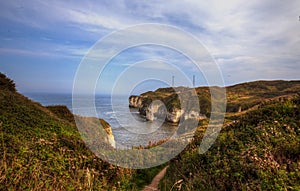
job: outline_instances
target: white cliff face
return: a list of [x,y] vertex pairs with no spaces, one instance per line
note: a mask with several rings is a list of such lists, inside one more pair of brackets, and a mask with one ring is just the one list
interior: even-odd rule
[[147,108],[146,113],[146,120],[150,121],[154,121],[155,118],[154,115],[153,111],[149,108]]
[[178,123],[182,117],[183,120],[192,119],[199,120],[206,119],[206,115],[199,113],[199,111],[192,111],[194,110],[189,111],[189,108],[187,112],[184,109],[176,108],[171,109],[171,111],[167,111],[166,107],[162,101],[158,100],[153,101],[150,105],[143,105],[142,100],[143,102],[143,97],[139,96],[130,96],[129,101],[129,105],[130,107],[139,108],[139,114],[145,116],[146,120],[153,121],[159,119],[174,123]]
[[129,107],[138,108],[140,108],[142,105],[142,98],[139,96],[130,96],[129,101]]
[[108,135],[107,134],[107,139],[109,140],[107,140],[110,145],[112,145],[112,147],[116,148],[116,143],[114,137],[114,135],[112,134]]
[[106,133],[105,141],[111,145],[115,148],[116,148],[116,144],[114,136],[112,132],[112,130],[110,126],[109,127],[105,127],[105,130],[107,134]]
[[206,115],[204,114],[200,114],[198,119],[200,120],[207,119]]
[[206,119],[206,116],[205,115],[200,113],[196,111],[188,111],[190,112],[185,112],[184,115],[184,120],[191,119],[195,119],[199,120]]
[[77,121],[77,125],[81,126],[81,130],[84,135],[86,136],[85,141],[89,144],[95,144],[99,143],[101,144],[104,142],[111,145],[111,146],[115,148],[116,146],[115,140],[110,125],[105,120],[94,117],[87,117],[79,116],[75,115],[74,117],[75,117]]
[[179,122],[181,117],[184,112],[184,110],[179,109],[175,109],[172,111],[167,113],[166,120],[173,123],[177,123]]
[[163,111],[165,107],[162,106],[164,106],[163,102],[159,101],[160,100],[156,100],[150,104],[146,109],[146,119],[150,121],[154,121],[158,115],[160,118],[163,114]]

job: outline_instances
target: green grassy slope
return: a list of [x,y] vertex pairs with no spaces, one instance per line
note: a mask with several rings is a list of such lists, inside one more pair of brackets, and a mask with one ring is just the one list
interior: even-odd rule
[[[260,103],[259,109],[252,110],[246,114],[229,116],[228,121],[238,120],[239,123],[231,124],[224,128],[217,141],[209,151],[203,155],[198,155],[198,147],[201,142],[204,127],[200,126],[194,141],[181,154],[171,161],[167,175],[161,184],[162,190],[174,189],[180,186],[182,190],[239,190],[243,189],[268,190],[295,190],[299,189],[299,149],[299,128],[300,122],[299,115],[300,99],[296,98],[288,100],[276,98],[283,96],[293,96],[299,92],[299,82],[291,82],[278,81],[274,82],[256,82],[239,85],[227,88],[228,98],[233,113],[242,104],[251,103],[249,108]],[[146,184],[150,183],[153,177],[164,165],[159,167],[141,170],[132,170],[114,166],[96,157],[84,144],[74,123],[74,119],[70,111],[64,106],[54,106],[44,107],[16,92],[14,82],[0,73],[0,190],[138,190]],[[144,94],[150,99],[163,97],[173,107],[177,106],[176,97],[172,88],[166,88]],[[209,112],[210,98],[208,88],[197,88],[197,92],[200,99],[201,109],[206,108],[205,112]],[[108,127],[107,123],[101,119],[102,124]],[[204,120],[202,124],[207,124]]]
[[227,87],[227,101],[228,99],[227,108],[227,112],[237,112],[241,106],[241,110],[246,110],[262,102],[269,101],[273,99],[279,99],[283,97],[290,97],[300,92],[300,81],[286,81],[279,80],[275,81],[262,81],[250,82]]
[[[289,81],[277,80],[275,81],[259,81],[244,83],[232,86],[226,87],[226,93],[227,105],[226,110],[228,115],[235,114],[238,112],[245,111],[252,108],[252,107],[256,107],[262,103],[267,102],[278,99],[284,99],[292,97],[300,93],[300,81]],[[145,115],[146,108],[150,105],[152,101],[156,100],[160,100],[165,103],[166,106],[169,111],[175,108],[179,109],[181,106],[180,101],[178,95],[183,96],[184,101],[187,93],[192,90],[191,88],[183,87],[176,87],[174,88],[160,88],[155,91],[151,91],[141,94],[142,98],[142,104],[141,113]],[[200,113],[205,115],[208,117],[210,116],[211,108],[211,97],[209,87],[198,87],[194,89],[197,93],[198,98],[200,107],[201,108]],[[186,100],[190,99],[188,97]]]
[[165,177],[160,184],[162,190],[300,190],[300,98],[298,96],[290,100],[276,100],[263,104],[257,109],[249,112],[236,118],[236,122],[224,127],[214,145],[203,155],[198,155],[198,147],[200,144],[203,136],[203,132],[196,133],[195,140],[178,156],[171,161]]
[[114,166],[97,158],[85,145],[80,136],[74,123],[73,118],[69,110],[63,106],[45,108],[38,103],[33,102],[15,91],[13,82],[1,74],[0,79],[0,190],[106,190],[116,188],[125,190],[135,187],[130,182],[134,171]]

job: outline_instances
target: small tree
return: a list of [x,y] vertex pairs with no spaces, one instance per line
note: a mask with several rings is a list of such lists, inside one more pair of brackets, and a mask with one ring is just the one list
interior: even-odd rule
[[14,81],[6,77],[7,76],[2,73],[0,73],[0,90],[3,90],[16,91],[15,85]]

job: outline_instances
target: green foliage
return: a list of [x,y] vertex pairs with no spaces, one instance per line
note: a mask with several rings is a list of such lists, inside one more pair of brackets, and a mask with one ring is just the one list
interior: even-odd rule
[[202,155],[198,155],[198,147],[202,140],[203,134],[197,133],[193,142],[177,157],[170,162],[168,171],[165,177],[160,184],[162,190],[174,190],[178,189],[185,190],[300,190],[300,133],[299,129],[300,125],[300,97],[294,99],[283,101],[276,101],[264,104],[259,108],[239,117],[236,122],[228,125],[221,132],[218,138],[214,144],[207,152]]
[[[138,171],[119,167],[110,164],[100,159],[87,148],[75,126],[74,117],[66,106],[50,106],[44,107],[37,103],[30,100],[16,92],[8,88],[1,88],[0,91],[0,180],[0,190],[140,190],[145,185],[151,182],[152,179],[162,167],[157,167]],[[107,133],[111,133],[110,125],[102,119],[98,119],[105,129]],[[6,79],[6,85],[13,81],[1,77],[1,79]],[[103,142],[104,147],[110,147],[107,143]]]
[[[300,81],[282,81],[259,81],[240,84],[232,86],[226,87],[227,101],[227,112],[236,113],[240,111],[246,111],[252,109],[257,106],[264,102],[268,102],[283,99],[289,99],[295,95],[300,93]],[[143,107],[140,111],[145,111],[145,108],[150,105],[152,101],[156,100],[160,100],[165,103],[166,106],[169,111],[185,107],[187,101],[192,97],[190,93],[194,89],[183,87],[176,87],[172,88],[160,88],[153,92],[152,91],[144,93],[141,95],[143,98]],[[211,95],[209,87],[199,87],[194,90],[197,92],[200,109],[200,113],[205,115],[208,117],[210,116],[211,108]],[[143,112],[140,114],[146,114]],[[216,86],[214,89],[217,90]]]
[[152,180],[166,165],[161,165],[159,166],[147,169],[138,169],[134,175],[132,180],[134,181],[138,188],[142,188],[146,185],[150,184]]
[[47,106],[45,107],[53,113],[60,118],[65,120],[71,123],[74,123],[74,117],[70,110],[66,107],[68,106],[60,105],[57,105],[53,106]]
[[[243,110],[257,106],[257,108],[245,115],[233,116],[226,120],[235,120],[235,123],[229,123],[222,131],[216,142],[209,151],[202,155],[198,155],[198,147],[202,141],[203,133],[207,124],[206,120],[200,121],[193,142],[180,154],[170,162],[170,166],[165,177],[161,183],[161,190],[285,190],[300,190],[300,172],[300,144],[300,128],[300,98],[291,99],[291,97],[300,92],[300,81],[276,81],[270,82],[258,81],[260,82],[247,83],[227,88],[228,110],[236,113],[238,107],[242,106]],[[0,190],[140,190],[145,184],[149,184],[154,176],[164,167],[162,166],[141,170],[133,170],[114,166],[100,159],[89,150],[81,139],[80,135],[74,123],[74,118],[70,111],[64,106],[54,106],[44,107],[30,100],[16,92],[14,82],[0,72]],[[168,109],[181,108],[177,93],[184,92],[182,96],[188,96],[190,89],[183,87],[177,88],[163,88],[156,91],[143,94],[143,104],[148,105],[154,100],[158,99],[166,103]],[[210,94],[208,86],[196,89],[200,104],[201,112],[208,116],[210,112]],[[108,133],[110,128],[108,123],[100,119],[100,122]],[[170,140],[167,145],[171,153],[175,144]],[[155,144],[149,144],[149,148],[155,149]],[[131,160],[142,159],[137,157]],[[111,146],[103,143],[107,147]]]
[[15,87],[15,83],[13,82],[14,81],[8,78],[3,74],[0,71],[0,90],[5,90],[14,91],[14,92],[16,91]]
[[227,112],[238,112],[241,107],[241,111],[247,110],[264,102],[268,102],[281,99],[288,99],[296,94],[300,93],[300,81],[278,81],[259,81],[240,84],[229,87],[227,87]]
[[174,111],[176,109],[181,109],[182,106],[181,105],[180,100],[178,94],[172,94],[172,95],[166,98],[164,102],[165,102],[166,106],[168,111]]
[[[68,109],[64,106],[52,106],[46,108],[9,89],[0,89],[0,175],[0,190],[110,190],[114,188],[118,190],[131,190],[136,188],[135,184],[130,181],[135,171],[114,166],[100,159],[96,156],[87,148],[75,126],[73,117]],[[109,125],[103,120],[99,121],[105,126]]]
[[201,113],[207,116],[210,116],[211,108],[211,106],[210,95],[206,93],[207,94],[202,93],[198,95],[199,99],[200,111]]

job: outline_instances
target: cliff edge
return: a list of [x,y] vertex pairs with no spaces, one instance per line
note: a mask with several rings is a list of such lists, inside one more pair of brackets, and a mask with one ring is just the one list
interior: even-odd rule
[[[211,96],[210,87],[199,87],[195,88],[179,87],[170,88],[160,88],[154,91],[149,91],[139,95],[133,95],[129,97],[129,107],[138,108],[140,115],[144,116],[147,120],[152,121],[159,119],[168,122],[175,123],[189,119],[201,120],[210,117],[211,107]],[[249,82],[226,87],[225,86],[227,103],[226,106],[226,114],[233,114],[242,113],[252,108],[255,108],[264,103],[276,100],[285,99],[289,99],[300,93],[300,81],[290,81],[277,80],[273,81],[261,81]],[[218,87],[213,87],[215,92],[225,88]]]
[[189,119],[199,120],[206,119],[206,113],[201,113],[199,110],[199,105],[198,96],[194,90],[189,88],[181,87],[175,88],[162,88],[157,90],[153,92],[152,91],[144,93],[139,96],[135,95],[129,97],[129,107],[138,108],[140,115],[144,116],[147,120],[151,121],[158,120],[163,120],[167,122],[176,123]]
[[[98,158],[86,145],[82,138],[86,134],[80,134],[75,123],[75,117],[81,116],[74,116],[66,106],[51,106],[45,107],[40,104],[29,99],[16,91],[14,82],[1,73],[0,74],[0,156],[0,190],[93,190],[95,189],[108,190],[114,186],[118,186],[118,181],[122,181],[124,178],[122,174],[127,173],[128,169],[122,169]],[[101,119],[93,118],[85,118],[91,121],[91,119],[101,125],[104,128],[100,130],[99,125],[94,127],[92,132],[98,132],[93,134],[97,140],[98,147],[114,150],[114,138],[109,124]]]

